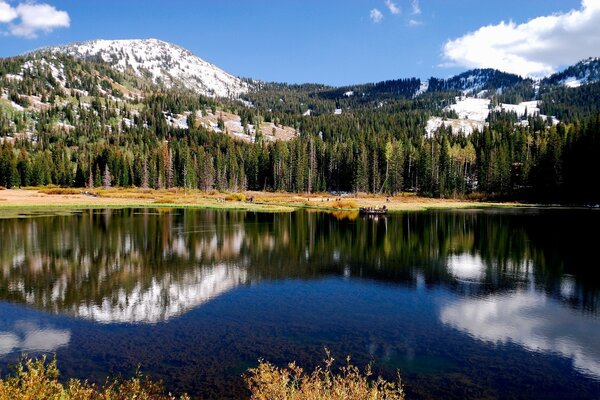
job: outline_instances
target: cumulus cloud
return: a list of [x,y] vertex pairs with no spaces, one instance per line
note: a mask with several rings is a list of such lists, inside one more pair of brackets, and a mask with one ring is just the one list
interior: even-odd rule
[[385,3],[386,6],[392,14],[397,15],[401,13],[401,9],[391,0],[386,0]]
[[412,0],[411,4],[412,8],[412,14],[415,15],[419,15],[421,14],[421,10],[419,0]]
[[482,68],[491,67],[525,76],[539,77],[551,74],[560,66],[571,64],[591,56],[600,56],[600,0],[582,0],[581,8],[569,12],[537,17],[519,25],[511,21],[482,27],[459,38],[447,41],[443,47],[444,66],[462,66],[472,68]]
[[416,27],[422,24],[420,21],[414,19],[410,19],[408,23],[409,26],[412,27]]
[[10,5],[5,2],[0,0],[0,23],[7,23],[12,21],[17,17],[17,13],[16,12]]
[[383,14],[376,8],[375,8],[370,11],[370,19],[375,23],[380,23],[383,18]]
[[0,23],[8,24],[8,34],[15,36],[29,38],[36,38],[39,33],[48,33],[57,28],[65,28],[70,26],[70,18],[67,12],[58,10],[54,6],[44,3],[38,3],[31,1],[21,3],[13,7],[5,1],[0,0]]

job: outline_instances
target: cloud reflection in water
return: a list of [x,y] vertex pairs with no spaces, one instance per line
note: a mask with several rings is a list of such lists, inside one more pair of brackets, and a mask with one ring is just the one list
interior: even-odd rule
[[510,293],[494,294],[480,298],[465,298],[441,307],[440,315],[441,322],[464,332],[480,340],[504,344],[510,342],[518,344],[531,351],[559,354],[572,360],[575,368],[581,372],[596,379],[600,379],[600,350],[597,345],[600,328],[600,320],[588,316],[580,311],[569,308],[532,287],[528,289],[518,289]]
[[71,338],[71,334],[70,330],[64,329],[56,329],[52,327],[38,325],[38,323],[19,321],[14,324],[13,329],[0,331],[0,356],[15,352],[51,352],[55,351],[59,348],[69,344]]

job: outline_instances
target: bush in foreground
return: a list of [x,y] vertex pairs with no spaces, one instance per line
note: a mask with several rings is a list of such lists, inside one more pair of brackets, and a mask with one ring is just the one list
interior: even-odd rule
[[[64,384],[58,381],[59,372],[55,359],[48,363],[45,356],[38,359],[30,359],[25,357],[14,367],[14,373],[0,380],[0,400],[112,400],[175,400],[174,395],[165,395],[160,384],[155,383],[138,373],[135,377],[125,380],[116,379],[111,381],[107,381],[103,386],[99,386],[73,379]],[[180,400],[188,400],[188,396],[181,396]]]
[[[251,399],[258,400],[404,400],[404,393],[400,378],[397,383],[388,382],[380,378],[373,381],[371,368],[367,367],[364,373],[350,363],[349,357],[338,375],[332,372],[333,359],[327,352],[327,358],[324,362],[324,366],[317,367],[313,372],[307,373],[294,363],[290,363],[287,368],[278,368],[267,362],[261,360],[258,367],[249,370],[245,380],[251,392]],[[15,366],[12,374],[0,379],[0,400],[177,400],[175,396],[164,394],[162,386],[139,373],[135,377],[125,380],[116,379],[107,381],[104,385],[100,386],[72,378],[64,384],[58,381],[59,373],[55,359],[49,362],[44,356],[38,359],[32,359],[25,357]],[[188,395],[182,395],[179,400],[189,400]]]
[[397,383],[387,382],[380,377],[376,380],[371,380],[372,373],[371,366],[367,367],[363,373],[347,359],[346,366],[340,368],[340,373],[335,375],[332,371],[332,366],[334,359],[327,352],[327,358],[324,362],[324,366],[319,366],[312,373],[307,373],[294,363],[290,363],[287,368],[278,368],[268,362],[261,360],[259,366],[250,370],[245,379],[254,400],[303,400],[307,399],[314,400],[403,400],[405,395],[399,377]]

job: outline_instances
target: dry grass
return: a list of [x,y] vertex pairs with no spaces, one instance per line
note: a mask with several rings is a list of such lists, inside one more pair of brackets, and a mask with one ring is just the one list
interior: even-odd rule
[[[163,394],[162,386],[139,373],[133,378],[126,380],[117,379],[109,380],[103,385],[99,386],[83,381],[71,379],[65,384],[58,382],[59,372],[55,359],[48,363],[45,357],[37,359],[24,358],[14,367],[14,373],[0,380],[0,400],[118,400],[134,399],[145,400],[176,400],[175,396]],[[190,399],[185,394],[180,399]]]
[[174,197],[170,196],[163,196],[158,198],[157,198],[152,202],[155,204],[176,204],[177,202],[177,201]]
[[345,366],[340,368],[339,374],[333,374],[332,369],[333,359],[327,351],[327,358],[324,362],[324,366],[319,366],[312,373],[307,373],[294,363],[290,363],[287,368],[278,368],[267,362],[261,360],[257,368],[250,369],[245,378],[247,384],[252,394],[251,399],[258,400],[268,400],[273,399],[284,400],[404,400],[404,391],[399,377],[397,383],[387,382],[380,377],[372,381],[372,372],[369,366],[362,373],[357,366],[351,365],[349,357]]
[[[363,194],[336,196],[327,193],[304,195],[295,193],[263,192],[224,193],[213,190],[207,192],[187,189],[163,189],[159,190],[132,188],[93,189],[78,193],[80,189],[66,189],[55,187],[14,189],[0,191],[0,208],[31,207],[142,207],[157,204],[172,204],[178,207],[190,207],[224,209],[240,209],[256,211],[292,211],[298,208],[320,209],[329,211],[336,210],[358,210],[358,207],[372,207],[379,208],[384,205],[391,211],[414,211],[427,209],[514,206],[520,206],[515,203],[496,203],[447,199],[436,199],[419,197],[412,194],[405,194],[393,197]],[[49,193],[62,194],[62,196],[50,195]],[[253,202],[244,201],[252,197]]]
[[42,193],[50,195],[77,195],[81,194],[81,190],[79,189],[71,188],[49,187],[51,188],[43,188],[38,191]]

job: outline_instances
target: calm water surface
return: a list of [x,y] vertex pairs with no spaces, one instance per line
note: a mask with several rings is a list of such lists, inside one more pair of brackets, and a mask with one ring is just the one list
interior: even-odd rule
[[348,353],[359,366],[372,361],[378,373],[392,379],[399,368],[410,398],[559,398],[600,399],[600,264],[598,260],[600,212],[581,210],[504,210],[404,213],[381,219],[361,219],[355,215],[300,212],[281,214],[195,210],[134,210],[88,210],[58,215],[32,214],[0,218],[0,366],[4,370],[22,354],[55,353],[64,376],[104,380],[108,374],[131,375],[137,367],[164,381],[169,391],[186,391],[200,398],[242,398],[247,395],[240,375],[261,357],[282,365],[293,359],[310,368],[323,358],[325,345],[341,360]]

